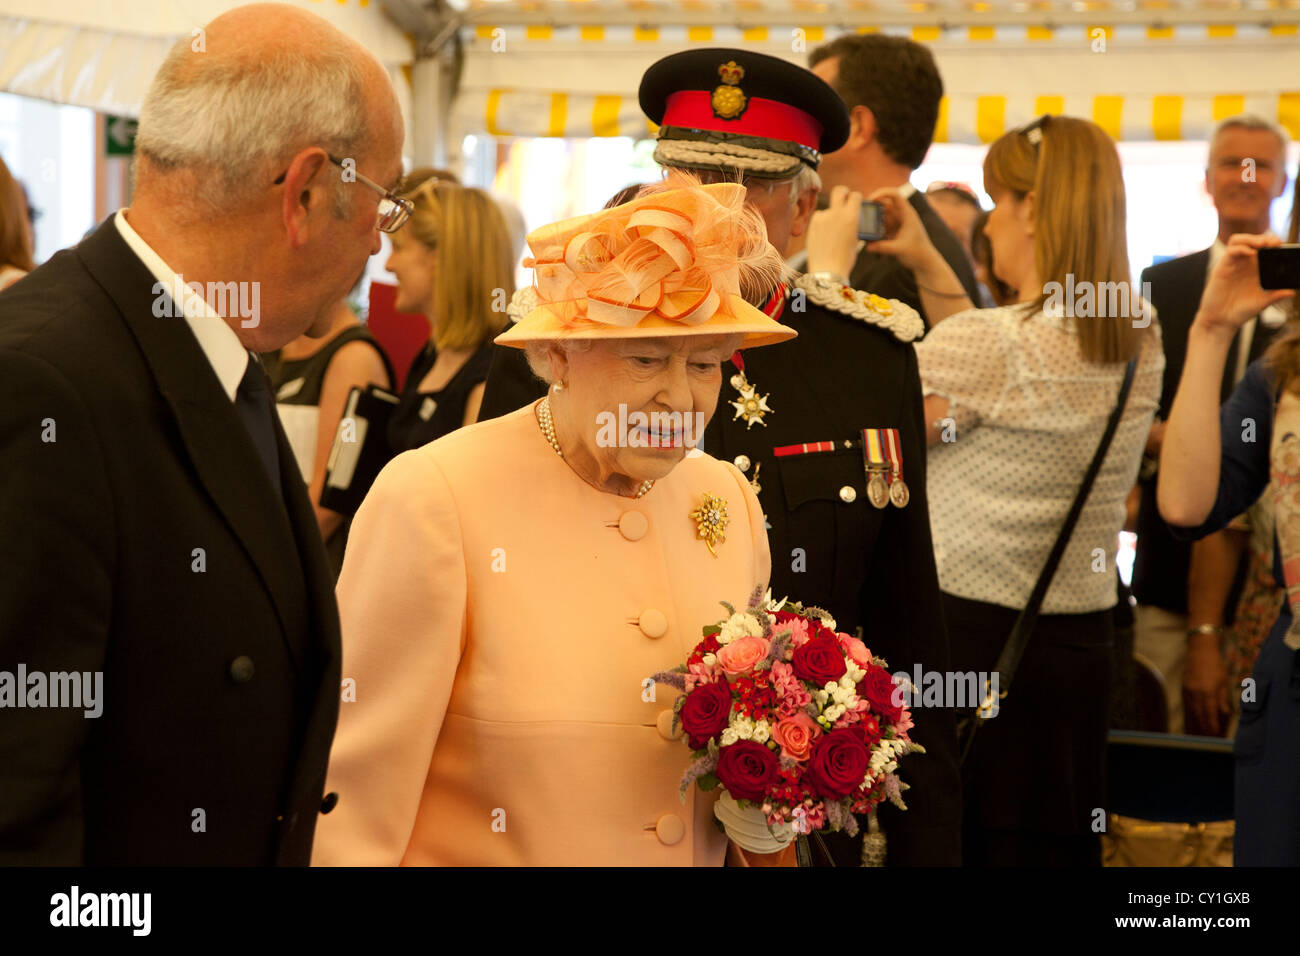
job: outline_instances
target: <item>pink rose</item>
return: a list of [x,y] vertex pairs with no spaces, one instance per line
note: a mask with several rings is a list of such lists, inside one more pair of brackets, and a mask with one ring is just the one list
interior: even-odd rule
[[758,663],[766,658],[769,652],[770,642],[762,637],[746,636],[737,639],[720,648],[717,654],[718,665],[729,679],[749,674]]
[[806,712],[800,711],[792,716],[779,720],[772,730],[772,738],[781,746],[782,755],[801,762],[807,760],[813,741],[824,732]]
[[871,664],[871,653],[862,641],[848,635],[840,633],[837,636],[842,647],[850,659],[864,669]]

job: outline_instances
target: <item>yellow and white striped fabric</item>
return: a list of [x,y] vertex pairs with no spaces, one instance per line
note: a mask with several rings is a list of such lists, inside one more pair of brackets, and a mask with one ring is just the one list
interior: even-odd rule
[[[946,88],[936,142],[985,143],[1042,113],[1065,113],[1091,118],[1119,140],[1204,139],[1218,119],[1248,110],[1274,120],[1300,138],[1300,0],[1277,0],[1298,5],[1296,10],[1278,9],[1275,20],[1294,19],[1297,23],[1198,23],[1077,23],[1053,29],[1022,24],[942,28],[934,25],[855,27],[911,37],[932,47]],[[503,20],[477,23],[465,29],[466,64],[454,110],[454,131],[499,136],[647,136],[653,132],[635,100],[641,74],[649,64],[673,51],[704,46],[744,46],[806,65],[808,51],[844,31],[831,26],[676,26],[514,24]],[[485,4],[470,9],[485,18],[516,4]],[[564,7],[607,11],[609,4],[572,3]],[[639,6],[663,12],[664,6],[644,0]]]

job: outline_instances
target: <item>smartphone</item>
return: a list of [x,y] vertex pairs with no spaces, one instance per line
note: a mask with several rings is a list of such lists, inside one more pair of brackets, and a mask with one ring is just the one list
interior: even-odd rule
[[885,234],[883,208],[880,203],[872,201],[863,201],[860,206],[858,222],[858,236],[860,240],[871,241],[883,239]]
[[1258,266],[1261,288],[1270,290],[1287,289],[1300,289],[1300,244],[1285,244],[1278,246],[1258,249]]

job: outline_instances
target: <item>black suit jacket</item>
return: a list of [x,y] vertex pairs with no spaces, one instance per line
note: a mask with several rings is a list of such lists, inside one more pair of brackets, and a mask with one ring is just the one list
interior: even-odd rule
[[[941,611],[926,495],[924,414],[915,348],[880,328],[818,306],[800,293],[791,293],[780,320],[800,332],[791,342],[744,352],[745,374],[774,409],[763,425],[746,426],[729,403],[740,394],[728,381],[735,370],[725,363],[719,406],[705,434],[704,451],[725,461],[749,458],[748,478],[757,472],[772,558],[771,592],[829,610],[843,631],[861,630],[871,652],[886,659],[891,671],[949,670],[948,638]],[[886,805],[881,811],[891,865],[956,865],[960,863],[961,784],[956,760],[953,712],[916,707],[914,737],[928,752],[903,759],[901,777],[916,788],[907,793],[908,812]],[[868,501],[862,449],[843,449],[843,441],[860,441],[863,428],[899,428],[905,477],[912,499],[906,507],[877,510]],[[521,350],[497,347],[479,420],[507,413],[545,394],[545,387],[530,373]],[[774,447],[828,440],[838,443],[835,452],[777,458]],[[857,865],[856,846],[834,840],[839,862]]]
[[72,709],[0,709],[0,864],[85,864],[307,865],[339,703],[340,647],[332,580],[309,501],[277,420],[284,505],[272,487],[246,429],[183,317],[155,317],[154,277],[131,251],[111,221],[0,295],[0,640],[0,670],[103,672],[102,715],[92,719]]
[[[927,322],[927,329],[930,324],[922,307],[914,274],[892,256],[864,250],[859,255],[850,275],[850,285],[854,288],[903,301],[917,310]],[[952,268],[974,306],[981,303],[979,288],[969,259],[957,238],[933,209],[923,193],[916,191],[909,197],[909,201],[918,213],[933,245]]]
[[[1145,268],[1140,276],[1161,326],[1166,361],[1159,411],[1160,419],[1168,419],[1185,361],[1189,332],[1208,278],[1209,249]],[[1137,524],[1138,540],[1133,571],[1132,592],[1139,603],[1159,607],[1176,614],[1187,614],[1187,586],[1192,543],[1175,539],[1159,514],[1156,499],[1156,475],[1140,481],[1140,500]],[[1221,383],[1221,402],[1233,391],[1241,335],[1237,335],[1230,346]],[[1250,361],[1263,354],[1274,334],[1257,322],[1250,347]],[[1235,602],[1229,598],[1229,618]]]

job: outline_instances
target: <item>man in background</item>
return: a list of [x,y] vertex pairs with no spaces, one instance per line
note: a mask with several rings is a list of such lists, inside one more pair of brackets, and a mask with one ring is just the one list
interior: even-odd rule
[[[840,94],[850,112],[850,133],[844,146],[824,158],[820,172],[824,191],[832,195],[831,204],[845,203],[854,206],[880,188],[896,188],[916,209],[936,249],[950,265],[972,303],[982,301],[968,252],[928,202],[910,183],[911,172],[923,163],[934,134],[944,87],[932,55],[926,47],[904,38],[877,34],[847,34],[811,51],[810,68]],[[890,255],[865,250],[855,234],[830,256],[807,260],[807,271],[840,280],[851,286],[908,303],[925,317],[914,275]],[[791,264],[803,268],[798,259]]]
[[[1164,678],[1169,712],[1169,732],[1223,736],[1232,712],[1221,640],[1226,609],[1235,603],[1247,533],[1229,528],[1191,544],[1173,539],[1156,507],[1156,471],[1166,418],[1182,374],[1189,332],[1209,273],[1222,255],[1228,238],[1235,233],[1270,234],[1270,206],[1286,187],[1286,136],[1277,126],[1257,117],[1242,114],[1219,123],[1211,138],[1205,183],[1218,215],[1218,235],[1210,248],[1146,268],[1141,277],[1162,327],[1166,364],[1159,413],[1149,439],[1139,481],[1138,537],[1131,589],[1137,601],[1135,650],[1153,662]],[[1261,356],[1286,317],[1281,306],[1272,306],[1243,326],[1229,349],[1220,397],[1226,400],[1250,362]]]
[[0,696],[0,865],[307,865],[318,812],[329,812],[338,796],[321,794],[340,701],[339,624],[330,575],[315,520],[256,352],[273,351],[304,332],[324,334],[330,310],[359,277],[395,207],[382,193],[401,175],[402,120],[387,73],[365,49],[313,14],[282,4],[237,7],[207,24],[198,50],[188,37],[170,52],[146,94],[138,128],[134,201],[74,248],[59,253],[0,297],[0,675],[26,674],[24,707]]

